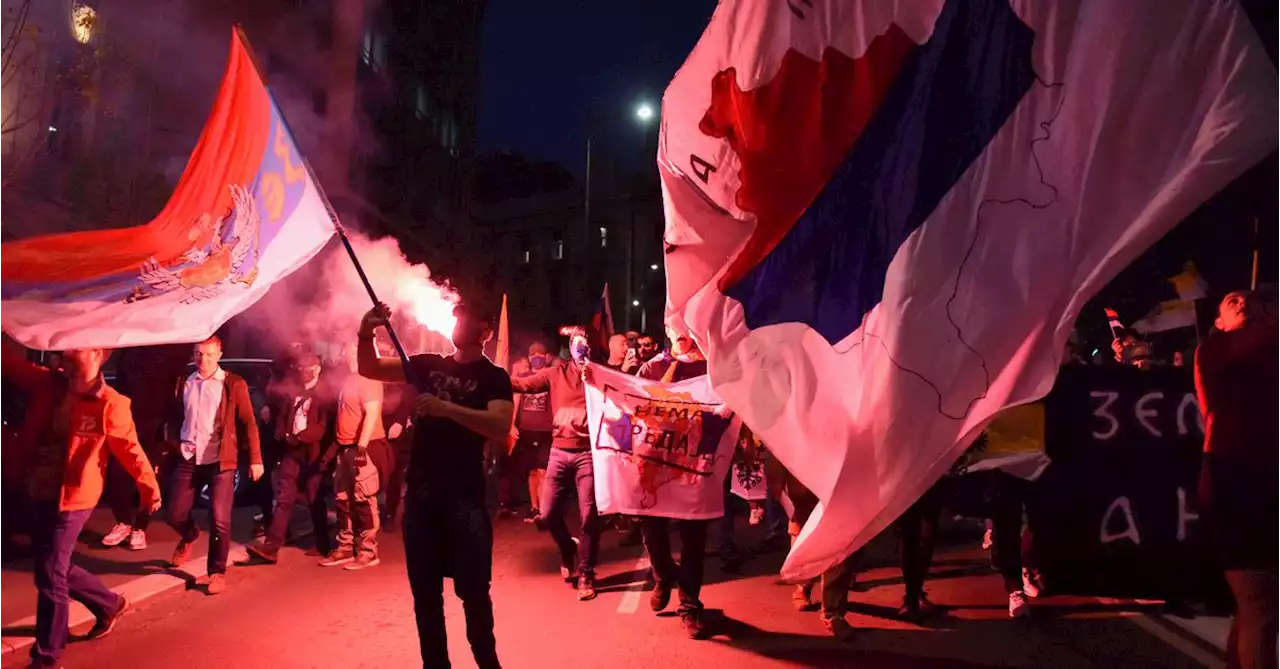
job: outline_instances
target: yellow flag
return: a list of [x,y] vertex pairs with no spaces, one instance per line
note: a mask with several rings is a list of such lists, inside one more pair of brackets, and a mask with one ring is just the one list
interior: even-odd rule
[[497,337],[497,344],[495,358],[495,364],[510,373],[511,369],[510,360],[510,349],[509,326],[507,306],[507,295],[504,293],[501,309]]

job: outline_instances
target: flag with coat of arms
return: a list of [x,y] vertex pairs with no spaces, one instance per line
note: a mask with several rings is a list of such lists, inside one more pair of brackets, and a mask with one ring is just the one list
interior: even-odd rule
[[1170,228],[1277,145],[1276,71],[1246,16],[1233,1],[1091,0],[1064,4],[1016,0],[789,0],[779,2],[721,1],[704,33],[664,94],[658,163],[664,192],[668,324],[692,335],[708,358],[711,386],[820,502],[783,565],[785,578],[815,577],[878,534],[945,473],[998,411],[1048,394],[1073,323],[1088,299]]
[[223,323],[254,304],[276,282],[298,269],[323,248],[336,229],[320,187],[314,180],[252,58],[242,31],[234,30],[226,71],[211,113],[174,192],[161,212],[149,223],[129,228],[65,233],[5,242],[0,250],[3,331],[21,343],[34,349],[110,348],[201,341],[214,333]]

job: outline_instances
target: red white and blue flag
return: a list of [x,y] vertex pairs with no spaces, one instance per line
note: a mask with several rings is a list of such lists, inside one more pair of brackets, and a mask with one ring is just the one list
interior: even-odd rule
[[822,500],[783,566],[787,578],[813,577],[875,536],[943,475],[997,411],[1047,394],[1072,325],[1086,300],[1183,217],[1276,146],[1276,72],[1243,12],[1231,1],[1095,0],[1063,4],[1018,0],[725,0],[664,96],[659,160],[665,198],[669,324],[692,334],[708,357],[712,387],[793,473]]
[[50,235],[4,243],[0,253],[3,331],[28,347],[42,349],[137,346],[198,341],[214,333],[223,323],[255,303],[275,283],[309,261],[336,231],[318,184],[314,183],[277,107],[254,64],[239,30],[232,38],[228,64],[213,110],[175,191],[155,220],[137,227]]

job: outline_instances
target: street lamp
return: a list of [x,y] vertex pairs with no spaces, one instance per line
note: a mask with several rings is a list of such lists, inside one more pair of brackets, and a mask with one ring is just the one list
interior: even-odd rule
[[[591,220],[591,186],[592,146],[595,133],[593,125],[589,118],[585,152],[584,197],[583,239],[584,243],[582,259],[584,283],[591,283],[591,264],[589,259]],[[632,203],[632,221],[629,227],[626,268],[627,274],[627,299],[632,301],[634,229],[634,203]],[[654,107],[647,102],[641,102],[635,107],[634,116],[641,125],[647,127],[657,114]]]

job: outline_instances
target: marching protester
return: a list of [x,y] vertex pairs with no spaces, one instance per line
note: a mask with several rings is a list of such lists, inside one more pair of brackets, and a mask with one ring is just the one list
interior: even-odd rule
[[[654,358],[659,353],[659,345],[652,335],[641,334],[637,340],[637,355],[641,364]],[[638,366],[636,371],[638,372]]]
[[350,349],[351,373],[344,379],[338,398],[335,426],[337,457],[334,481],[337,522],[336,548],[320,563],[321,567],[345,565],[346,570],[356,570],[379,565],[377,535],[380,520],[377,497],[380,487],[380,476],[371,453],[386,449],[386,435],[382,422],[383,384],[355,373],[357,365],[355,349]]
[[107,588],[98,578],[71,562],[78,536],[103,493],[107,457],[116,457],[136,483],[143,508],[152,513],[161,506],[160,489],[149,461],[139,442],[131,413],[131,401],[106,384],[100,369],[109,353],[102,349],[84,349],[65,352],[66,375],[33,364],[6,339],[3,345],[2,374],[27,394],[28,404],[19,436],[29,440],[31,457],[27,472],[27,491],[32,503],[32,550],[38,602],[36,610],[35,641],[30,652],[33,667],[55,667],[68,641],[68,626],[72,599],[84,605],[97,619],[87,636],[92,640],[110,633],[129,607],[128,600]]
[[406,561],[424,667],[450,667],[444,615],[443,578],[451,576],[465,613],[467,634],[476,664],[482,669],[498,669],[491,590],[493,543],[492,525],[485,507],[485,445],[487,440],[501,440],[509,434],[513,418],[512,389],[508,375],[483,356],[483,346],[493,335],[492,319],[462,304],[455,308],[454,352],[450,357],[428,354],[411,357],[408,375],[400,359],[380,359],[373,342],[376,330],[390,322],[390,309],[380,304],[364,316],[358,334],[359,374],[386,383],[415,382],[421,392],[415,403],[415,440],[409,466],[404,525]]
[[1229,666],[1250,669],[1277,667],[1277,544],[1275,532],[1280,520],[1276,490],[1278,463],[1276,407],[1280,405],[1278,333],[1274,322],[1266,322],[1253,293],[1231,292],[1220,303],[1214,331],[1200,344],[1195,355],[1195,386],[1206,426],[1199,495],[1211,542],[1220,561],[1237,606],[1228,641]]
[[[693,639],[707,638],[708,630],[703,615],[703,604],[700,599],[707,535],[711,520],[680,520],[677,527],[681,541],[680,559],[678,564],[671,555],[669,518],[654,516],[640,517],[641,534],[652,565],[656,585],[649,602],[655,612],[662,611],[668,604],[673,589],[678,589],[680,602],[678,610],[685,632]],[[672,330],[669,334],[673,344],[669,355],[646,362],[638,372],[638,377],[670,383],[678,382],[707,374],[706,360],[693,340]]]
[[[508,461],[507,495],[513,494],[512,489],[522,483],[527,486],[530,506],[526,520],[531,523],[540,514],[540,499],[543,482],[550,458],[553,424],[549,391],[544,392],[520,394],[516,412],[515,424],[519,435]],[[540,341],[530,345],[528,358],[512,372],[513,379],[529,377],[555,365],[557,361],[548,355],[546,348]]]
[[[576,328],[570,336],[571,363],[547,368],[528,376],[512,379],[513,391],[521,393],[549,393],[550,407],[553,417],[553,435],[536,524],[549,531],[560,552],[562,578],[569,582],[576,577],[579,600],[586,601],[596,598],[594,574],[598,558],[600,527],[595,497],[594,472],[587,421],[584,375],[591,352],[585,332]],[[583,535],[575,542],[566,525],[564,517],[571,492],[576,490]]]
[[327,509],[324,498],[324,482],[335,453],[332,432],[334,405],[327,386],[321,384],[321,359],[313,353],[302,353],[295,358],[296,386],[292,387],[293,395],[277,419],[275,434],[277,441],[284,444],[285,452],[278,466],[275,493],[276,502],[272,520],[261,543],[245,546],[251,556],[272,564],[277,563],[280,549],[287,541],[293,508],[300,494],[308,506],[313,526],[315,551],[326,558],[332,549],[327,520]]
[[180,446],[172,456],[172,478],[168,519],[180,538],[170,561],[175,567],[186,563],[200,531],[191,515],[196,496],[207,484],[211,514],[207,593],[214,596],[225,590],[227,564],[230,548],[230,528],[235,489],[234,480],[242,444],[247,444],[251,480],[258,481],[264,473],[257,425],[246,382],[240,377],[221,368],[222,342],[216,335],[193,346],[195,370],[184,382],[174,403],[175,425],[180,425]]

